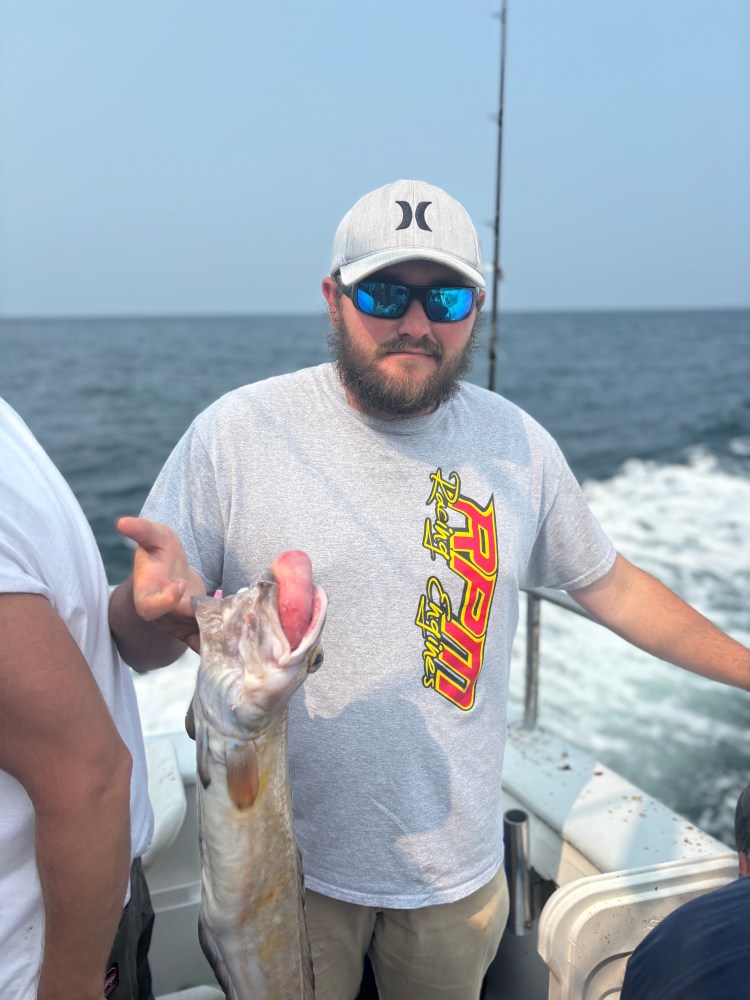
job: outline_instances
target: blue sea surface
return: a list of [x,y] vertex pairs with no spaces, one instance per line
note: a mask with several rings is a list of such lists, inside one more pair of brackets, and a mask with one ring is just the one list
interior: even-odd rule
[[[556,437],[603,524],[623,553],[656,574],[742,642],[750,639],[750,310],[500,314],[496,389],[531,413]],[[129,570],[131,554],[113,528],[116,516],[138,512],[160,467],[193,417],[221,394],[246,383],[327,360],[326,316],[0,320],[0,394],[21,414],[70,483],[93,527],[111,582],[118,582]],[[729,842],[735,794],[750,781],[750,695],[696,678],[644,656],[630,663],[631,650],[602,629],[543,612],[542,722],[593,750],[603,760]],[[479,351],[470,380],[487,385],[486,348]],[[490,332],[488,321],[481,332],[486,345]]]

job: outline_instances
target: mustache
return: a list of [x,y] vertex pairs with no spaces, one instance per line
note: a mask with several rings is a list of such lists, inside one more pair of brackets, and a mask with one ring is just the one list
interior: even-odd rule
[[440,345],[425,335],[418,340],[407,340],[402,337],[395,337],[381,343],[376,351],[376,357],[381,358],[391,353],[422,353],[430,355],[440,361],[443,357],[444,352]]

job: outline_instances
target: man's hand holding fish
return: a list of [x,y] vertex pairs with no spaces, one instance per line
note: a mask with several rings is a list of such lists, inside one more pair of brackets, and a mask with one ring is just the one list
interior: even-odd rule
[[[183,650],[183,643],[196,651],[201,647],[198,626],[191,603],[191,597],[206,595],[205,585],[199,575],[189,564],[182,544],[177,534],[164,524],[137,517],[121,517],[117,522],[118,531],[137,543],[133,574],[120,593],[114,592],[109,621],[112,626],[112,608],[126,609],[126,627],[115,632],[121,655],[132,667],[141,672],[173,662]],[[155,636],[152,624],[159,630],[162,636]]]

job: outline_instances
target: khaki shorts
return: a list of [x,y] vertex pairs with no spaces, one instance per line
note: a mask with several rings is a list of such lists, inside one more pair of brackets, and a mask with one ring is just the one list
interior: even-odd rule
[[478,1000],[484,975],[497,951],[509,912],[508,892],[503,866],[494,878],[478,891],[456,902],[413,909],[382,909],[343,902],[308,890],[304,899],[315,974],[316,1000],[355,1000],[362,980],[365,954],[369,954],[381,1000]]

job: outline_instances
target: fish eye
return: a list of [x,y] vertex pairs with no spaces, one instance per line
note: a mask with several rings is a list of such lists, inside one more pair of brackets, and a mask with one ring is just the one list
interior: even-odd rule
[[309,663],[309,670],[314,671],[320,667],[324,660],[324,654],[321,647],[319,645],[312,651]]

